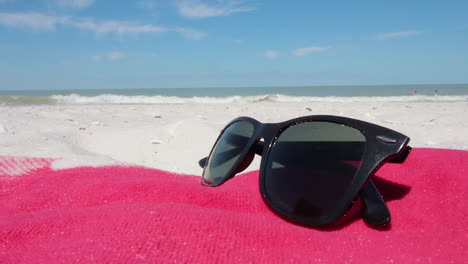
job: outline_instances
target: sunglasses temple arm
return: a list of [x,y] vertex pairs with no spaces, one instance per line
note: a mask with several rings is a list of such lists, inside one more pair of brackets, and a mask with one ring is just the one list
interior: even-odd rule
[[388,208],[386,204],[373,182],[369,181],[367,185],[361,192],[361,196],[363,203],[363,218],[367,224],[375,226],[381,226],[386,224],[390,222],[391,216]]

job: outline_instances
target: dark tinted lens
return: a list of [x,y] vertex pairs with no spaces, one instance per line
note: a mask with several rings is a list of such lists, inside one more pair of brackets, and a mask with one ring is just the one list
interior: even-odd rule
[[348,126],[329,122],[314,122],[298,123],[288,128],[280,135],[272,148],[267,161],[265,184],[267,194],[274,207],[278,208],[285,213],[311,218],[318,218],[327,217],[341,202],[360,166],[365,149],[365,136],[357,130]]
[[242,157],[240,157],[241,152],[247,148],[247,144],[253,134],[254,126],[252,123],[245,121],[239,121],[230,125],[223,133],[216,144],[209,159],[203,175],[203,181],[208,184],[218,183],[226,178],[231,170]]

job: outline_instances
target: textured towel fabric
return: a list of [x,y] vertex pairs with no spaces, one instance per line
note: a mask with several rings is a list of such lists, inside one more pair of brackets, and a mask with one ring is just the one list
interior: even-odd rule
[[258,189],[258,172],[243,174],[216,188],[201,186],[199,177],[172,174],[164,171],[140,167],[84,167],[53,171],[50,166],[52,160],[0,157],[0,263],[465,263],[468,258],[467,207],[468,152],[452,150],[414,149],[404,165],[386,164],[377,174],[376,184],[387,201],[393,217],[391,227],[385,230],[376,230],[366,225],[360,217],[349,218],[342,226],[329,230],[319,230],[293,225],[275,216],[262,201]]

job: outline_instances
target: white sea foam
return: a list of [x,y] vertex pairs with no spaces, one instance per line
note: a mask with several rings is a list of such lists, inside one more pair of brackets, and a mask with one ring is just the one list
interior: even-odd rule
[[353,102],[377,101],[380,102],[428,102],[439,101],[443,102],[462,101],[468,101],[468,95],[446,96],[432,96],[422,95],[400,96],[382,96],[340,97],[331,96],[319,97],[293,96],[277,94],[271,95],[243,96],[209,97],[188,97],[166,96],[138,96],[116,95],[106,94],[95,96],[85,96],[74,94],[69,95],[55,95],[51,96],[52,100],[57,104],[111,104],[218,104],[241,103],[264,102]]

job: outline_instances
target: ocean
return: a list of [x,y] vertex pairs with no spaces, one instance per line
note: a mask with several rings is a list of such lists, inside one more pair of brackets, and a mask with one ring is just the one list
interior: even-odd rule
[[468,84],[432,84],[428,85],[379,85],[347,86],[320,86],[278,87],[198,88],[186,88],[124,89],[42,90],[18,90],[14,91],[0,90],[0,105],[69,105],[92,104],[174,104],[197,103],[237,103],[266,101],[271,102],[355,101],[365,101],[369,100],[380,101],[468,101]]

